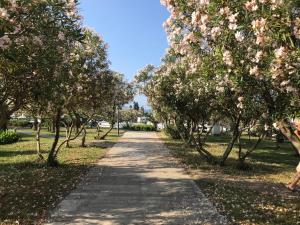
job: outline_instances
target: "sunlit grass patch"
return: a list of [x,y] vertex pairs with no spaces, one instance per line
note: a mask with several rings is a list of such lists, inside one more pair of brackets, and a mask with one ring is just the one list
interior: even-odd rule
[[[230,223],[235,224],[300,224],[300,194],[292,194],[284,188],[283,184],[289,182],[295,172],[295,167],[299,160],[295,155],[289,143],[280,144],[278,149],[273,140],[265,140],[247,160],[249,166],[249,170],[241,170],[237,169],[237,154],[238,148],[234,148],[225,166],[211,165],[201,158],[195,149],[185,146],[181,140],[173,140],[161,133],[161,137],[172,153],[176,157],[187,167],[188,171],[195,175],[196,183],[204,193],[216,206],[220,213],[227,216]],[[209,137],[206,148],[215,155],[220,156],[226,147],[229,137],[223,136]]]
[[[45,166],[45,162],[37,161],[37,156],[35,150],[34,133],[26,129],[27,133],[22,137],[22,141],[14,144],[0,146],[0,224],[11,224],[17,221],[21,224],[41,224],[50,209],[54,208],[59,201],[74,188],[78,182],[98,159],[104,156],[106,149],[98,146],[83,148],[79,147],[80,139],[71,143],[71,148],[61,148],[58,159],[61,165],[56,168],[52,168]],[[51,133],[42,131],[43,138],[42,139],[42,153],[45,159],[52,143],[52,138]],[[107,142],[111,145],[117,141],[116,129],[107,138]],[[88,130],[87,142],[94,141],[95,130]]]

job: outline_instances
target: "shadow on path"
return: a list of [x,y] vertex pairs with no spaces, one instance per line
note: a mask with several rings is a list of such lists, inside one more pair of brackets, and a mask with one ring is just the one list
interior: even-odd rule
[[170,155],[167,150],[154,132],[127,132],[120,141],[109,152],[108,157],[99,161],[98,165],[91,170],[85,180],[68,196],[61,202],[51,215],[49,224],[226,224],[226,219],[219,215],[213,206],[202,193],[191,179]]

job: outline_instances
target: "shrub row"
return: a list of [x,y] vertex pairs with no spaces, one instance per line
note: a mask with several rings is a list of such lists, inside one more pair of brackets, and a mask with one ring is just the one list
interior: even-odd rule
[[32,123],[28,120],[10,120],[9,122],[9,126],[16,127],[32,127]]
[[156,129],[153,125],[141,124],[135,124],[131,125],[128,125],[124,127],[123,128],[127,130],[138,131],[156,131]]
[[15,142],[19,141],[20,137],[20,135],[13,131],[4,131],[0,132],[0,145],[7,144],[15,143]]

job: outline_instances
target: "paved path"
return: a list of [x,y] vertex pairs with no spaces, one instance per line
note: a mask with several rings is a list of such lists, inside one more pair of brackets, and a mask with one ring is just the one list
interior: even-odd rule
[[160,140],[155,133],[145,132],[127,132],[113,148],[109,152],[107,157],[99,161],[96,167],[90,171],[85,181],[80,184],[73,192],[62,201],[52,214],[51,218],[52,224],[125,224],[176,224],[180,225],[187,224],[225,224],[225,219],[218,214],[212,205],[197,187],[183,169],[178,166],[174,158],[171,157],[167,149]]

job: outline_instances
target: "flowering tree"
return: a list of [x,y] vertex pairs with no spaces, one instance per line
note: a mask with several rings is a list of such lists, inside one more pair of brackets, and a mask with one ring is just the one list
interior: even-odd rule
[[[47,88],[51,89],[52,82],[47,82],[54,80],[57,75],[54,71],[58,63],[63,63],[65,53],[69,50],[66,47],[67,40],[79,37],[79,31],[76,24],[78,20],[75,1],[66,1],[61,3],[50,1],[2,1],[0,7],[0,52],[1,50],[0,93],[0,129],[6,129],[7,122],[11,115],[27,102],[31,97],[38,98],[39,88]],[[48,83],[50,87],[45,87]]]
[[133,100],[134,92],[133,85],[124,80],[124,75],[116,72],[112,72],[113,78],[111,79],[112,83],[112,84],[109,88],[106,93],[108,94],[108,100],[105,105],[103,110],[98,114],[100,118],[107,120],[110,124],[110,128],[106,133],[101,136],[98,134],[95,138],[97,139],[104,140],[106,137],[112,130],[116,122],[117,116],[117,110],[121,109],[124,104],[128,103]]
[[[257,145],[256,143],[251,150],[243,152],[240,140],[241,134],[246,127],[259,123],[268,128],[273,121],[277,121],[293,115],[299,110],[299,25],[299,4],[295,1],[282,1],[264,0],[238,1],[204,0],[196,1],[165,0],[161,2],[170,10],[171,15],[165,24],[169,37],[171,52],[176,53],[167,56],[176,62],[181,61],[188,62],[187,76],[196,72],[201,76],[209,71],[203,64],[208,64],[212,68],[209,72],[214,82],[218,111],[231,120],[233,133],[232,138],[219,163],[224,164],[234,145],[237,140],[239,147],[239,157],[242,163]],[[299,142],[290,131],[289,133],[296,147]],[[263,128],[258,144],[265,134]],[[204,87],[208,80],[201,80]],[[287,127],[281,121],[282,129]],[[179,87],[186,89],[182,82]]]

